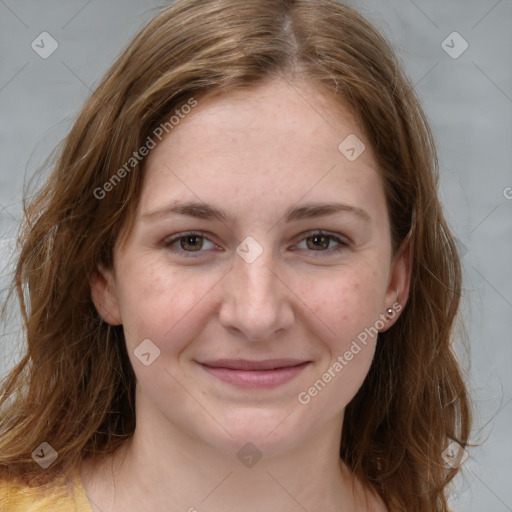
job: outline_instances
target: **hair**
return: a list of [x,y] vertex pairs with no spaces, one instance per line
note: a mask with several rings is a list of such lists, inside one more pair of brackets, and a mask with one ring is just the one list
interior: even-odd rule
[[[461,291],[460,259],[438,197],[438,162],[433,138],[424,112],[389,43],[356,11],[333,0],[177,0],[157,14],[131,41],[85,103],[67,137],[60,143],[51,172],[35,198],[24,203],[24,219],[18,240],[19,251],[9,296],[15,295],[20,303],[27,351],[2,382],[0,394],[0,478],[18,478],[31,485],[48,483],[78,468],[83,460],[115,452],[135,430],[135,376],[127,355],[122,326],[109,326],[101,319],[91,299],[91,281],[98,266],[113,267],[113,248],[123,228],[131,225],[138,204],[143,177],[143,162],[116,182],[102,200],[96,191],[112,179],[170,114],[194,98],[254,86],[266,78],[299,76],[322,89],[335,102],[350,107],[375,155],[384,184],[394,255],[407,240],[411,245],[412,264],[410,297],[398,321],[380,337],[372,365],[362,386],[345,411],[340,456],[361,481],[378,492],[391,512],[447,512],[448,483],[459,469],[447,467],[441,455],[450,439],[467,446],[472,413],[464,379],[452,348]],[[31,458],[32,450],[46,440],[60,456],[44,471]]]

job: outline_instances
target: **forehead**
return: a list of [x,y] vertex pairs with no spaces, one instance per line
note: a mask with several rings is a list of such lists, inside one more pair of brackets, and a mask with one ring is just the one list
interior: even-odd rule
[[239,212],[250,204],[258,203],[264,208],[281,204],[286,207],[306,196],[310,200],[361,202],[376,210],[384,205],[383,188],[372,151],[349,109],[310,84],[292,84],[282,80],[270,80],[255,87],[199,98],[197,106],[185,116],[149,155],[145,167],[145,176],[140,206],[143,211],[158,207],[178,197],[218,204],[228,201]]

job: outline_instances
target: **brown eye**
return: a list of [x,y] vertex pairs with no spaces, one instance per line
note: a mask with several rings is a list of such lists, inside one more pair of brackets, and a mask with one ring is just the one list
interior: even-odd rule
[[181,248],[186,251],[196,251],[200,250],[203,246],[204,242],[202,236],[194,235],[188,235],[179,239],[180,245]]
[[321,250],[329,248],[329,243],[331,238],[333,238],[328,235],[314,235],[306,238],[307,247],[312,250]]
[[186,232],[168,238],[161,243],[168,250],[174,253],[180,254],[184,256],[192,256],[192,253],[197,253],[197,257],[209,249],[214,249],[215,245],[207,237],[200,233],[192,232]]
[[299,249],[310,253],[315,252],[321,254],[330,255],[348,248],[350,244],[342,235],[338,236],[337,234],[326,233],[321,231],[308,232],[304,234],[300,242],[294,250]]

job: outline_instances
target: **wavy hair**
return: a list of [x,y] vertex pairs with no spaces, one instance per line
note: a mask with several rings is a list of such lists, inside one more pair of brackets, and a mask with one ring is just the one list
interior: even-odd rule
[[[451,347],[461,292],[460,260],[438,197],[438,164],[433,138],[424,112],[389,43],[358,12],[333,0],[177,0],[160,12],[134,37],[85,103],[67,137],[61,143],[48,178],[35,197],[24,205],[25,215],[18,242],[19,253],[9,297],[16,296],[22,312],[26,352],[2,383],[0,399],[0,478],[19,478],[30,484],[46,484],[78,468],[83,460],[113,452],[132,436],[135,428],[135,377],[126,352],[122,326],[110,327],[102,321],[91,300],[90,281],[99,264],[111,269],[114,247],[122,226],[131,225],[141,190],[144,161],[117,183],[102,200],[98,199],[98,188],[112,179],[161,123],[193,97],[199,100],[207,94],[252,86],[273,75],[292,80],[297,74],[322,88],[335,101],[350,107],[375,153],[384,184],[394,253],[409,235],[412,246],[412,279],[409,300],[398,322],[381,335],[367,379],[345,411],[340,455],[358,478],[378,492],[391,512],[447,512],[447,485],[459,469],[448,468],[441,454],[451,439],[466,447],[472,415],[465,381]],[[44,472],[31,458],[31,451],[46,440],[60,455]]]

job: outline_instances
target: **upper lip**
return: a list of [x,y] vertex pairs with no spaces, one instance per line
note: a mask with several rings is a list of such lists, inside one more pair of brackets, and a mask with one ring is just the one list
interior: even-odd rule
[[204,361],[199,364],[214,368],[225,368],[225,369],[253,371],[260,370],[269,370],[281,368],[294,367],[308,362],[310,361],[290,358],[282,358],[278,359],[268,359],[259,361],[239,359],[220,359],[212,361]]

